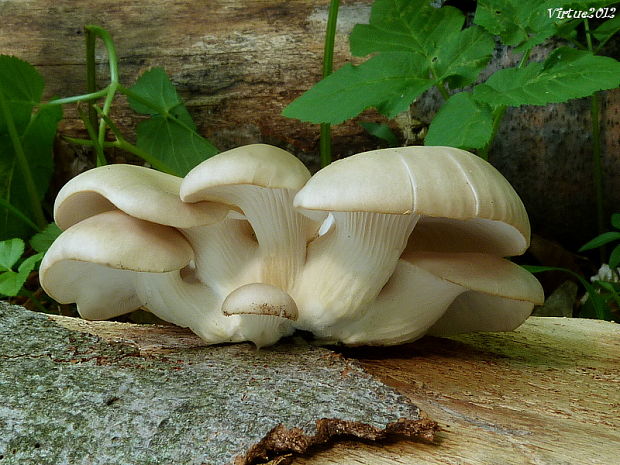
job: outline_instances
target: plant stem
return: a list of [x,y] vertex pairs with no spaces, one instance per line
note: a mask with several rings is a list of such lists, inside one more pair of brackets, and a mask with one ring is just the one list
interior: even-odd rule
[[[324,79],[332,73],[333,67],[333,60],[334,48],[337,20],[340,0],[331,0],[329,8],[324,49],[322,74]],[[322,123],[320,126],[320,154],[321,168],[330,164],[332,160],[331,139],[331,127],[329,123]]]
[[25,153],[11,113],[7,104],[2,90],[0,88],[0,111],[3,115],[6,122],[8,132],[15,152],[17,163],[22,173],[23,179],[28,195],[28,200],[33,218],[39,229],[43,229],[47,223],[42,209],[37,188],[28,163],[27,157]]

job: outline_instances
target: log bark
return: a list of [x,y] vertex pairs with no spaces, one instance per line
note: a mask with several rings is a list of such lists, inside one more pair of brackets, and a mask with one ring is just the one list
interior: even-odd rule
[[182,465],[246,465],[305,451],[343,436],[376,441],[396,436],[432,440],[436,425],[430,420],[422,418],[418,409],[399,393],[374,379],[355,364],[330,351],[294,341],[258,351],[247,344],[207,347],[195,336],[177,327],[159,327],[103,322],[95,323],[64,317],[51,318],[0,302],[0,460],[2,464],[38,465],[131,463],[137,465],[172,463]]
[[[18,56],[36,65],[47,80],[46,95],[70,96],[85,92],[83,25],[93,23],[107,28],[115,39],[121,63],[121,81],[128,86],[143,72],[154,66],[164,67],[186,102],[202,133],[223,150],[249,143],[266,142],[291,150],[312,169],[318,168],[318,127],[282,117],[281,112],[286,105],[320,79],[323,44],[329,0],[214,0],[207,2],[192,0],[138,0],[131,2],[96,0],[0,0],[0,52]],[[580,100],[542,107],[521,107],[507,113],[492,154],[492,161],[516,188],[531,215],[534,229],[574,250],[597,234],[592,214],[594,202],[592,177],[589,99]],[[620,203],[620,90],[605,93],[601,114],[605,197],[610,211]],[[352,59],[348,49],[348,35],[354,24],[368,22],[372,0],[342,0],[335,53],[335,69]],[[417,131],[431,120],[441,99],[431,91],[391,124],[402,140],[410,144],[420,143]],[[340,157],[379,147],[378,141],[365,133],[357,123],[359,119],[334,127],[334,153]],[[83,151],[60,144],[56,155],[73,165],[58,183],[93,163]],[[139,118],[126,107],[121,107],[112,115],[124,131],[131,133]],[[512,64],[520,58],[500,50],[489,70]],[[72,134],[80,130],[75,111],[69,108],[63,130]],[[99,74],[103,85],[106,77],[105,55],[99,50]],[[376,121],[386,121],[374,111],[367,111],[360,119]],[[605,52],[613,56],[618,53],[618,41],[611,41]],[[117,153],[116,161],[126,160],[126,154]]]

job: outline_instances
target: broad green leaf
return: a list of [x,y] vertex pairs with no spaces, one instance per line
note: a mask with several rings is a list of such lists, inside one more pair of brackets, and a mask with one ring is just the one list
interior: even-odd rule
[[432,121],[427,135],[424,141],[425,145],[443,145],[466,149],[472,149],[484,147],[490,139],[492,134],[493,121],[492,110],[488,105],[475,101],[470,92],[462,92],[451,96],[441,108]]
[[363,56],[376,52],[385,52],[404,51],[425,56],[431,56],[441,43],[448,37],[454,36],[460,31],[464,23],[464,15],[454,7],[433,8],[427,0],[377,0],[373,3],[369,25],[357,24],[350,34],[350,43],[351,53],[356,56]]
[[607,232],[601,234],[595,238],[583,245],[579,250],[579,252],[589,250],[600,247],[608,243],[613,241],[620,240],[620,232]]
[[593,31],[594,37],[600,42],[605,42],[620,30],[620,9],[612,19],[609,19],[603,23]]
[[0,242],[0,271],[12,270],[12,268],[23,254],[25,247],[23,240],[16,238],[11,239]]
[[396,136],[393,132],[390,127],[385,124],[372,122],[360,122],[359,124],[371,135],[380,139],[386,142],[389,147],[395,147],[399,144]]
[[481,28],[472,26],[454,36],[451,40],[446,40],[442,42],[431,60],[431,65],[438,81],[447,81],[453,89],[467,86],[475,81],[478,76],[488,63],[492,55],[495,44],[491,36]]
[[37,252],[41,253],[45,253],[49,248],[55,240],[62,232],[55,223],[51,223],[41,232],[36,234],[31,238],[30,243],[31,247]]
[[493,105],[504,105],[517,106],[526,104],[533,105],[544,105],[592,95],[596,91],[615,88],[620,84],[620,62],[608,57],[595,56],[588,52],[562,47],[554,51],[544,63],[536,62],[521,68],[510,68],[497,71],[483,84],[478,85],[474,90],[475,99]]
[[137,125],[137,146],[164,162],[174,169],[178,176],[184,176],[199,163],[218,153],[217,148],[191,128],[172,119],[157,115]]
[[407,53],[382,53],[357,66],[347,64],[317,84],[286,107],[283,112],[284,116],[314,123],[325,123],[338,124],[361,113],[365,108],[374,107],[387,116],[392,117],[407,109],[413,100],[432,85],[433,81],[428,77],[428,71],[418,56]]
[[437,82],[447,80],[452,88],[465,86],[473,82],[490,59],[494,48],[494,42],[491,36],[481,28],[473,27],[463,30],[464,16],[460,11],[452,7],[433,8],[428,1],[392,0],[376,0],[373,6],[369,25],[357,24],[350,35],[351,51],[353,55],[361,56],[377,52],[408,52],[421,58],[432,71]]
[[615,228],[620,230],[620,213],[613,213],[611,217],[611,225]]
[[165,113],[182,104],[182,102],[163,68],[153,68],[142,75],[131,88],[132,92],[147,100],[163,111],[158,111],[153,108],[142,103],[133,98],[129,97],[128,100],[130,107],[135,111],[142,114],[152,115]]
[[155,68],[144,73],[130,89],[130,92],[151,103],[151,107],[135,98],[129,97],[130,106],[139,113],[151,115],[151,118],[140,123],[137,128],[137,146],[146,151],[172,168],[178,176],[183,176],[195,166],[218,152],[216,147],[197,133],[195,124],[164,70],[160,68]]
[[[44,85],[44,80],[34,67],[28,63],[13,56],[0,55],[0,92],[2,92],[9,106],[13,118],[18,131],[22,131],[29,121],[33,106],[38,104],[42,96]],[[6,122],[0,111],[0,134],[6,132]]]
[[42,259],[43,254],[36,254],[26,259],[21,263],[17,272],[13,271],[8,271],[0,274],[0,294],[3,294],[7,296],[16,296],[22,288],[29,275],[35,267],[38,261]]
[[609,264],[610,268],[614,269],[619,267],[620,265],[620,244],[616,245],[618,246],[615,246],[610,255],[609,260]]
[[[60,106],[47,106],[34,114],[20,136],[30,172],[34,179],[38,194],[39,200],[42,200],[48,188],[53,169],[53,146],[58,124],[62,117],[62,110]],[[12,142],[8,137],[0,134],[0,197],[11,204],[16,209],[27,216],[32,214],[31,206],[25,185],[22,180],[23,176],[17,162]],[[23,221],[16,219],[14,214],[6,208],[0,208],[0,239],[12,237],[26,237],[32,234],[32,227]]]

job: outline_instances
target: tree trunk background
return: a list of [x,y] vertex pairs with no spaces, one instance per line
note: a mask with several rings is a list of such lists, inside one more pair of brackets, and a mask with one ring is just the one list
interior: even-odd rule
[[[324,32],[329,0],[214,0],[207,2],[192,0],[139,0],[132,2],[109,0],[0,0],[0,53],[16,55],[36,65],[46,79],[48,96],[68,96],[85,92],[85,79],[83,27],[86,23],[106,27],[114,37],[120,61],[122,83],[131,84],[143,72],[154,66],[164,67],[186,102],[202,133],[223,150],[248,143],[267,142],[295,152],[312,170],[318,167],[318,127],[282,117],[280,113],[286,105],[320,79]],[[575,249],[595,235],[593,184],[591,172],[591,146],[589,100],[583,99],[564,104],[513,109],[507,113],[491,155],[492,161],[515,187],[528,208],[535,231]],[[620,91],[604,93],[601,114],[606,200],[609,214],[620,209]],[[377,112],[367,111],[359,119],[334,127],[334,150],[337,158],[378,147],[378,141],[364,133],[357,120],[385,121]],[[335,53],[335,69],[350,60],[347,37],[354,24],[368,22],[371,0],[342,0]],[[403,114],[390,123],[404,143],[420,143],[416,135],[420,125],[430,121],[437,108],[437,96],[430,92],[412,107],[410,114]],[[57,180],[56,190],[68,177],[90,166],[90,157],[78,149],[60,142],[56,155],[60,165],[71,165]],[[126,107],[117,109],[113,117],[129,135],[139,118]],[[63,130],[71,134],[82,131],[74,109],[69,109]],[[516,58],[499,49],[490,70],[513,62]],[[99,74],[103,85],[106,78],[105,55],[99,50]],[[617,42],[608,46],[607,53],[617,54]],[[126,155],[118,152],[117,161],[123,161]]]

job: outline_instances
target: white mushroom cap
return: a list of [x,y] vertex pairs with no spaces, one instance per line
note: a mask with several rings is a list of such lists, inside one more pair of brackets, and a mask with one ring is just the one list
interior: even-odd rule
[[54,209],[54,218],[59,227],[64,230],[84,219],[102,212],[118,209],[136,218],[160,224],[182,228],[186,228],[213,223],[222,220],[228,212],[228,207],[207,202],[188,204],[182,202],[178,194],[183,179],[145,167],[122,164],[113,164],[92,169],[81,174],[70,180],[61,190],[56,199]]
[[193,257],[193,252],[185,238],[175,229],[137,219],[117,210],[97,214],[80,222],[62,233],[48,250],[41,264],[39,276],[42,287],[51,297],[62,303],[76,302],[81,316],[90,319],[105,319],[132,311],[144,304],[135,294],[135,272],[162,273],[185,268]]
[[[283,289],[289,288],[305,258],[306,243],[315,233],[319,227],[292,208],[292,198],[310,177],[310,173],[300,160],[284,150],[264,144],[254,144],[233,149],[216,155],[206,160],[192,170],[183,180],[180,191],[181,199],[186,202],[213,201],[231,205],[241,210],[253,228],[258,244],[256,261],[262,263],[252,281],[272,284]],[[197,268],[204,268],[203,264],[197,264]]]
[[224,186],[245,184],[269,188],[289,189],[297,191],[305,184],[310,177],[309,171],[301,161],[288,152],[280,148],[264,144],[253,144],[232,149],[218,154],[206,160],[190,171],[183,180],[180,192],[181,197],[184,202],[195,202],[207,200],[212,200],[225,202],[229,200],[228,196],[221,197],[212,189]]
[[489,236],[497,229],[502,239],[494,242],[493,249],[501,248],[502,256],[523,254],[529,243],[530,229],[528,217],[521,201],[509,182],[491,165],[477,156],[456,148],[417,146],[370,151],[337,161],[315,174],[295,198],[294,205],[308,215],[318,211],[360,211],[399,214],[413,213],[421,216],[422,223],[426,217],[436,218],[453,223],[455,219],[461,222],[461,231],[471,225],[474,236],[484,229],[490,229]]
[[227,296],[222,305],[222,313],[227,316],[239,316],[240,324],[237,332],[243,335],[244,339],[252,341],[259,347],[272,344],[285,335],[291,334],[294,330],[290,320],[296,320],[298,315],[298,309],[293,299],[284,291],[272,285],[260,283],[252,283],[240,287]]
[[429,330],[430,335],[445,336],[467,332],[480,331],[510,331],[521,325],[531,313],[534,306],[544,303],[544,293],[541,285],[533,275],[521,267],[505,259],[486,254],[468,253],[451,254],[445,253],[420,252],[404,255],[403,259],[422,268],[446,281],[462,286],[467,291],[457,297],[444,314]]

